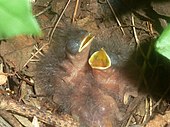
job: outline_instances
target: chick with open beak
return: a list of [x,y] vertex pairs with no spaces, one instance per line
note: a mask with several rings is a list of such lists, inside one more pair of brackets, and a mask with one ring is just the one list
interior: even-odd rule
[[86,70],[86,67],[91,43],[94,37],[89,33],[87,31],[78,29],[78,28],[73,27],[70,27],[66,28],[62,28],[57,30],[55,35],[54,38],[56,41],[52,43],[51,44],[49,48],[47,54],[46,52],[45,57],[42,57],[39,63],[38,62],[36,68],[35,81],[36,85],[35,86],[35,90],[38,95],[48,95],[48,96],[53,98],[53,101],[59,104],[65,103],[66,98],[71,94],[71,90],[74,85],[79,82],[80,78],[84,75],[84,70]]
[[113,61],[116,59],[113,53],[109,55],[111,55],[111,58],[104,49],[105,48],[101,48],[100,50],[93,53],[89,59],[88,62],[92,69],[93,76],[97,82],[97,83],[99,86],[99,88],[106,92],[106,93],[114,98],[125,104],[124,95],[126,94],[129,96],[137,97],[137,89],[134,89],[136,88],[132,86],[135,84],[136,85],[139,83],[133,80],[136,79],[133,74],[135,73],[126,72],[127,70],[126,68],[122,67],[113,67],[115,66],[111,64],[116,62]]
[[124,91],[124,86],[123,88],[124,81],[121,80],[122,76],[119,70],[111,67],[114,62],[115,58],[111,57],[115,55],[109,56],[104,48],[92,54],[89,59],[89,52],[91,44],[94,38],[95,37],[86,31],[74,28],[70,28],[71,29],[62,32],[61,37],[59,31],[56,39],[55,39],[57,43],[54,43],[45,57],[41,59],[40,63],[37,65],[36,84],[37,85],[36,92],[40,94],[48,95],[56,104],[62,106],[63,112],[69,113],[80,121],[80,124],[84,127],[116,127],[118,126],[117,122],[122,120],[122,114],[119,110],[119,106],[117,103],[117,96],[122,98]]
[[92,40],[94,39],[94,36],[89,33],[86,31],[81,31],[81,38],[80,36],[79,40],[69,40],[66,45],[66,53],[67,59],[64,61],[63,61],[61,65],[67,70],[67,74],[71,74],[64,77],[63,76],[64,81],[68,83],[72,83],[73,85],[79,81],[83,79],[82,78],[85,73],[84,73],[87,69],[87,63],[89,55],[89,52]]
[[122,92],[124,92],[119,88],[124,88],[123,84],[119,85],[120,83],[119,79],[121,75],[118,73],[120,73],[119,70],[115,70],[115,69],[111,67],[111,59],[103,48],[102,48],[98,51],[94,52],[91,56],[88,61],[90,66],[91,66],[93,75],[96,81],[97,81],[101,88],[109,92],[114,93],[114,95],[118,96],[122,98],[123,94]]

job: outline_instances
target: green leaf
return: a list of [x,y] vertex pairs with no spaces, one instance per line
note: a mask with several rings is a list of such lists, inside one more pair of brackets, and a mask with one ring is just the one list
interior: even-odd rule
[[164,30],[156,42],[156,43],[155,47],[157,52],[158,52],[169,59],[170,59],[170,25],[168,25],[167,28],[164,29]]
[[40,35],[41,33],[40,27],[39,26],[36,20],[33,16],[32,14],[32,10],[30,0],[0,0],[0,39],[11,37],[22,34],[29,35]]

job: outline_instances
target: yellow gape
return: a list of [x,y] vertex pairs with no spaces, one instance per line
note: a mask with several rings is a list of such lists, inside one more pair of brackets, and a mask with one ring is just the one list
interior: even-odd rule
[[86,46],[90,44],[94,38],[93,34],[92,36],[91,33],[88,33],[88,35],[86,35],[84,39],[82,41],[80,45],[80,47],[78,51],[79,52],[81,52],[85,47],[86,49]]
[[102,47],[100,50],[93,53],[89,59],[89,61],[88,61],[91,67],[96,69],[100,69],[101,70],[109,68],[111,65],[111,60],[109,56],[108,56],[106,52]]

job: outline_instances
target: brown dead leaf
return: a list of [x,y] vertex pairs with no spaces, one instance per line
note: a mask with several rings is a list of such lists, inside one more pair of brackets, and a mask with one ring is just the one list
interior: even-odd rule
[[35,116],[34,115],[32,123],[34,127],[40,127],[39,123],[38,122],[38,118]]
[[0,85],[1,85],[5,84],[7,80],[7,76],[2,74],[0,74]]
[[12,127],[7,121],[0,116],[0,127]]
[[5,84],[7,80],[7,76],[3,73],[3,64],[1,62],[0,67],[0,85],[1,85]]
[[[0,47],[0,53],[2,56],[3,57],[7,60],[9,60],[17,66],[14,67],[18,70],[21,70],[23,66],[29,58],[31,55],[32,50],[33,48],[34,42],[33,38],[26,36],[20,36],[16,37],[7,41],[8,42],[3,41],[1,42]],[[11,66],[13,66],[12,64]]]
[[28,120],[28,118],[18,115],[14,114],[14,115],[19,122],[26,127],[34,127],[32,123],[30,123],[32,122]]

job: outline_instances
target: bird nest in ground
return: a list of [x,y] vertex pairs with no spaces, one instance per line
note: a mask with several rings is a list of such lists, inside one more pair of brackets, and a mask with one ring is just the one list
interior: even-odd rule
[[[32,118],[34,117],[33,122],[42,126],[48,126],[50,125],[63,127],[84,126],[94,127],[92,126],[121,127],[135,126],[159,127],[168,125],[169,113],[168,108],[169,83],[170,63],[154,51],[154,41],[163,25],[165,18],[168,14],[164,16],[160,16],[160,7],[157,11],[157,6],[161,7],[162,3],[157,5],[152,2],[145,2],[140,4],[146,5],[144,9],[136,3],[125,3],[120,0],[103,0],[105,1],[87,0],[79,1],[61,0],[57,1],[53,0],[37,0],[34,4],[34,13],[40,24],[44,32],[44,36],[40,38],[20,37],[10,40],[15,43],[6,43],[2,41],[0,46],[3,47],[1,61],[3,67],[1,67],[2,72],[6,71],[3,79],[8,81],[1,88],[2,95],[0,105],[1,109],[0,115],[13,126],[32,126]],[[14,115],[10,113],[6,113],[6,111],[11,111],[23,116]],[[134,5],[137,10],[133,10]],[[9,87],[9,91],[4,89]],[[8,93],[12,97],[7,97]],[[37,122],[37,118],[42,123]],[[160,120],[160,123],[155,122]],[[22,47],[20,44],[22,40]],[[31,119],[24,119],[26,117]]]

